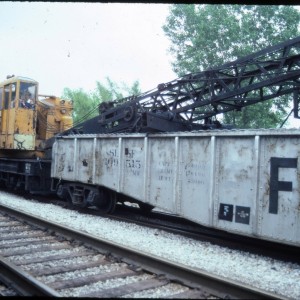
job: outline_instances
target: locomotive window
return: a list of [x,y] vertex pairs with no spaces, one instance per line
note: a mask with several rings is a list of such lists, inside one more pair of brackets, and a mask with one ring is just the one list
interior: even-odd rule
[[[4,86],[4,109],[8,109],[10,106],[14,108],[16,96],[16,84],[14,83],[9,85]],[[11,102],[11,106],[10,104]]]
[[2,105],[3,98],[3,94],[2,96],[3,92],[3,88],[0,88],[0,110],[2,110],[3,104]]
[[9,105],[9,99],[10,87],[11,86],[8,85],[4,86],[4,109],[8,109]]
[[[35,83],[31,83],[21,82],[20,85],[20,99],[26,101],[27,97],[25,96],[29,96],[33,101],[35,101],[37,92],[37,86]],[[19,103],[20,108],[23,105],[21,100]]]
[[11,84],[11,108],[14,108],[15,107],[16,93],[16,84]]

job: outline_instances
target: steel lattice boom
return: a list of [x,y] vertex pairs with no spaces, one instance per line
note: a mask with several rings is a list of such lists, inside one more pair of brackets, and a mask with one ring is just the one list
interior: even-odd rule
[[[244,107],[281,96],[287,94],[294,93],[294,116],[298,118],[298,90],[300,86],[300,36],[277,45],[266,48],[260,51],[215,68],[200,72],[189,74],[167,83],[161,84],[154,90],[135,96],[125,98],[120,101],[101,104],[99,108],[100,116],[81,124],[75,128],[84,133],[107,132],[136,132],[169,131],[213,128],[221,126],[218,122],[214,123],[211,117],[234,110],[240,110]],[[94,125],[97,120],[97,126]]]

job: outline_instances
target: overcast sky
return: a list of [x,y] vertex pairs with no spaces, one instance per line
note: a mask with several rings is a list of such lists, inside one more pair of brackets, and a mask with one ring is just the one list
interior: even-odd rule
[[160,83],[170,81],[178,77],[172,71],[170,62],[172,58],[168,53],[169,42],[161,27],[164,23],[168,14],[169,4],[99,3],[91,3],[11,2],[0,2],[0,43],[1,47],[0,80],[3,81],[7,76],[12,74],[28,77],[34,79],[40,83],[40,93],[61,96],[64,88],[77,89],[81,88],[87,92],[93,91],[96,86],[96,81],[104,82],[107,76],[115,82],[119,83],[123,82],[130,86],[136,80],[139,81],[143,93],[154,88]]

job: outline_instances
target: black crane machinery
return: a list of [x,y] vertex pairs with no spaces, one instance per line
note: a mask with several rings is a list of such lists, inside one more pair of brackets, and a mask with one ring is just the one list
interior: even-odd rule
[[221,128],[225,127],[213,119],[216,115],[235,110],[239,111],[244,107],[281,96],[287,94],[294,94],[294,117],[299,119],[300,59],[300,36],[262,50],[231,62],[204,71],[188,74],[167,83],[159,84],[155,89],[139,95],[125,98],[117,101],[106,102],[99,104],[99,116],[95,117],[76,126],[62,134],[77,133],[103,133],[126,132],[166,132]]

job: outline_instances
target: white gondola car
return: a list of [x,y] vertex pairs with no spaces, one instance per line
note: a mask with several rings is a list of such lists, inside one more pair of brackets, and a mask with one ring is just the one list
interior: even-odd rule
[[70,192],[77,190],[67,188],[79,182],[86,188],[82,201],[89,202],[93,198],[89,193],[95,194],[93,186],[106,188],[131,197],[137,200],[168,211],[203,225],[220,229],[239,234],[293,245],[300,246],[300,173],[298,159],[300,155],[300,131],[295,129],[271,130],[229,130],[150,134],[131,134],[75,135],[58,138],[54,145],[52,171],[54,187],[65,188]]

